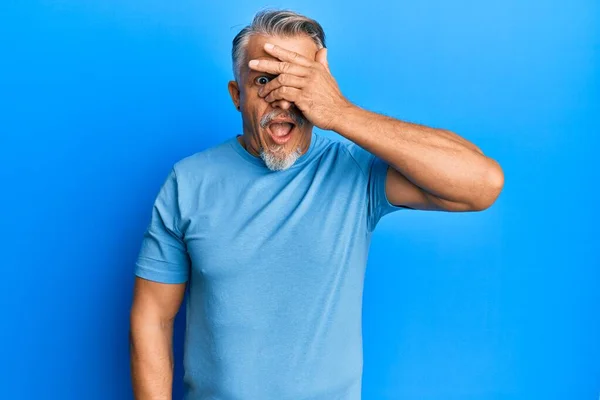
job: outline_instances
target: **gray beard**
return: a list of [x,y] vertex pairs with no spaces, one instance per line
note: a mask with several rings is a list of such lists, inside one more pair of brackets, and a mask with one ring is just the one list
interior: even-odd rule
[[263,160],[268,168],[273,171],[278,171],[285,170],[292,166],[301,155],[300,148],[296,149],[289,154],[282,157],[280,152],[269,150],[263,148],[260,152],[260,155]]

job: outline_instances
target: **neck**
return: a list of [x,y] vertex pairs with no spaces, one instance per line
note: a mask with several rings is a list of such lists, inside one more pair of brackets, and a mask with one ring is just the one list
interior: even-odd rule
[[258,157],[259,157],[259,153],[255,153],[254,149],[248,147],[244,138],[244,135],[241,135],[237,137],[238,142],[241,144],[244,149],[252,155]]

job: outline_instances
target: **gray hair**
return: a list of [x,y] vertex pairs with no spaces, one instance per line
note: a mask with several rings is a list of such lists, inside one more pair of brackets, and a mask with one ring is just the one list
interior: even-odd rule
[[273,36],[292,37],[298,35],[305,35],[311,38],[316,44],[318,49],[325,47],[325,34],[321,25],[316,21],[307,17],[290,10],[276,10],[268,9],[258,12],[255,16],[251,24],[242,29],[233,40],[232,53],[233,71],[236,81],[239,81],[239,76],[245,55],[245,49],[250,37],[255,34],[261,34]]

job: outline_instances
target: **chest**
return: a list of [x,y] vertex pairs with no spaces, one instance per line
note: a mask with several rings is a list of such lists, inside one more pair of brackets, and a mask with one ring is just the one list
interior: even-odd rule
[[366,240],[366,181],[359,171],[346,168],[342,163],[334,163],[318,168],[306,169],[282,179],[274,174],[252,179],[237,178],[221,179],[205,184],[197,194],[198,198],[194,208],[187,211],[189,222],[185,235],[185,240],[194,273],[207,279],[276,274],[284,272],[287,276],[318,277],[327,269],[345,262],[355,248],[363,246]]

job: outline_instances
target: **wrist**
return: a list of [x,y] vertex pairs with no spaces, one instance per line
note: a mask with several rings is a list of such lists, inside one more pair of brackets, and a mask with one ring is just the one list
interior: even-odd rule
[[344,131],[345,129],[349,118],[357,111],[358,107],[351,103],[351,102],[344,98],[340,104],[336,109],[335,115],[332,119],[330,130],[334,131],[341,134],[341,131]]

